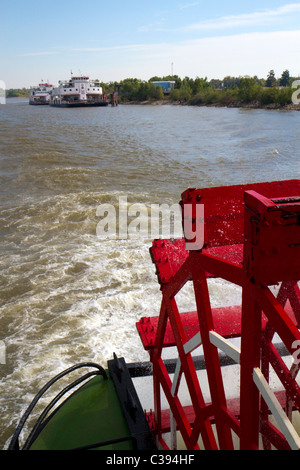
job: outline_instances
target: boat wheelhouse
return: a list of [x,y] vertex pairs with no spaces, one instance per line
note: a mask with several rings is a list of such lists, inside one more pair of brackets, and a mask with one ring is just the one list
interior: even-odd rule
[[80,76],[74,77],[72,76],[70,80],[64,81],[60,81],[58,87],[53,89],[50,102],[50,106],[69,107],[92,106],[108,106],[108,100],[103,88],[97,80],[90,80],[88,76]]
[[50,103],[50,99],[51,93],[53,89],[53,85],[48,83],[41,83],[36,87],[31,87],[30,91],[29,100],[29,104],[34,105],[47,105]]

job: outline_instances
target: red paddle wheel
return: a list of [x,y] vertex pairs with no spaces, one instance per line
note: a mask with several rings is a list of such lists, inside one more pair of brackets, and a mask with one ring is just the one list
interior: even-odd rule
[[[153,367],[154,412],[148,413],[148,421],[156,437],[158,446],[163,449],[176,449],[179,434],[186,449],[254,449],[300,449],[300,438],[293,423],[293,418],[300,409],[300,388],[297,382],[300,359],[296,354],[300,347],[300,294],[298,283],[300,276],[300,180],[288,181],[203,189],[190,189],[184,192],[181,200],[183,224],[188,220],[193,229],[185,238],[178,240],[155,240],[150,251],[156,267],[162,294],[161,310],[158,317],[141,318],[137,326],[144,348],[148,350]],[[219,278],[240,288],[242,294],[240,305],[212,308],[209,283],[212,278]],[[177,298],[188,285],[196,304],[195,311],[180,313]],[[225,354],[235,369],[232,380],[238,379],[235,392],[229,391],[221,359]],[[176,367],[171,372],[163,354],[172,346],[176,353]],[[203,225],[198,205],[204,208],[204,222],[203,243],[198,246],[192,238]],[[195,352],[201,350],[206,369],[199,374]]]

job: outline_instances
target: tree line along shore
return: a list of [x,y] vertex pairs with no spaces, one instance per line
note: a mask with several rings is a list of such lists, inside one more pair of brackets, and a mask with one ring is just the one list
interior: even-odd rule
[[[107,94],[117,92],[119,103],[128,104],[144,103],[181,104],[199,106],[251,107],[282,108],[296,107],[293,97],[297,94],[293,85],[299,77],[291,77],[289,71],[285,70],[278,79],[272,69],[266,78],[251,77],[247,76],[241,77],[226,76],[223,80],[213,79],[209,81],[205,78],[196,77],[195,79],[187,77],[181,78],[176,75],[170,75],[162,77],[155,76],[146,81],[135,78],[128,78],[118,82],[112,82],[106,83],[100,82]],[[29,89],[23,88],[21,89],[10,89],[6,91],[6,97],[29,97]],[[153,81],[175,81],[174,88],[167,96],[160,86],[154,85]]]

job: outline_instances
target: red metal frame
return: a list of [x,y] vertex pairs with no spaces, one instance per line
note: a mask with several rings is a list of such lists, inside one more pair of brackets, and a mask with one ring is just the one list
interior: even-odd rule
[[[272,445],[280,449],[296,448],[300,442],[287,421],[283,421],[283,432],[269,422],[269,416],[282,402],[291,418],[291,407],[300,411],[300,389],[295,379],[299,368],[294,364],[290,370],[275,348],[272,339],[277,332],[290,354],[294,352],[294,341],[300,341],[298,326],[300,322],[300,292],[298,287],[300,250],[300,180],[287,181],[206,189],[202,190],[190,189],[183,193],[181,202],[183,218],[192,214],[194,224],[195,205],[204,204],[205,235],[203,249],[189,251],[185,250],[185,240],[155,240],[151,249],[151,255],[156,267],[162,293],[161,311],[158,318],[142,318],[137,325],[144,346],[149,352],[153,367],[155,411],[148,416],[159,445],[165,449],[169,448],[163,435],[167,431],[175,432],[174,426],[180,432],[187,449],[233,449],[232,430],[239,437],[241,449],[258,449],[261,434],[265,450]],[[240,365],[240,393],[235,401],[226,397],[218,352],[219,345],[232,348],[227,339],[241,336],[240,352],[235,349],[232,353]],[[215,309],[211,308],[207,281],[211,277],[220,277],[242,288],[242,305]],[[201,343],[203,350],[210,393],[210,401],[206,398],[195,367],[191,351]],[[187,282],[192,282],[197,311],[180,314],[175,297]],[[177,367],[174,377],[169,374],[163,360],[163,349],[175,345],[178,356]],[[270,364],[281,381],[283,390],[274,394],[268,385]],[[179,391],[184,376],[190,399],[189,407],[183,403]],[[171,415],[166,420],[166,412],[161,406],[162,391],[167,400]],[[269,286],[279,283],[281,287],[276,299]],[[176,448],[176,439],[172,439],[172,448]]]

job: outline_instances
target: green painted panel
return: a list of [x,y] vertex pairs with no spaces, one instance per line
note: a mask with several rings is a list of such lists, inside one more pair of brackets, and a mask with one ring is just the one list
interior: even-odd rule
[[[53,415],[30,448],[32,450],[63,450],[76,448],[95,444],[113,439],[119,439],[130,435],[114,385],[111,379],[105,380],[100,376],[97,376],[84,385],[63,403],[63,404]],[[100,448],[107,450],[113,450],[132,449],[132,441],[128,441]]]

